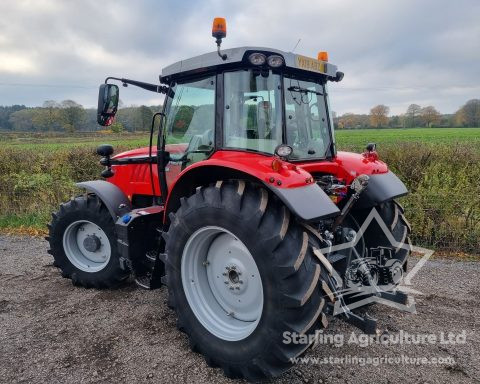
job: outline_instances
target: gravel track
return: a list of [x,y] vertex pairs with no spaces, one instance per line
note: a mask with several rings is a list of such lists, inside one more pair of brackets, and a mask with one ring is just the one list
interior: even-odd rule
[[[150,291],[141,290],[130,284],[118,290],[89,290],[72,286],[70,280],[63,279],[47,253],[47,243],[37,238],[0,235],[0,383],[104,383],[207,382],[220,383],[235,382],[225,377],[220,370],[208,367],[200,355],[190,351],[187,338],[175,328],[175,314],[166,305],[167,294],[165,289]],[[369,314],[377,318],[381,329],[393,334],[402,330],[411,334],[448,332],[459,333],[466,330],[467,340],[463,345],[432,344],[428,345],[373,345],[366,347],[355,345],[318,345],[316,349],[307,353],[306,357],[342,356],[377,357],[407,355],[411,357],[452,357],[456,363],[444,365],[381,364],[377,366],[352,364],[300,364],[274,381],[280,383],[393,383],[397,382],[428,383],[465,383],[478,382],[480,362],[480,337],[478,331],[480,325],[479,262],[457,262],[435,259],[426,264],[413,281],[413,288],[424,293],[416,298],[417,315],[401,312],[378,304],[368,309]],[[330,333],[344,334],[346,341],[352,334],[359,335],[360,331],[341,321],[331,319]]]

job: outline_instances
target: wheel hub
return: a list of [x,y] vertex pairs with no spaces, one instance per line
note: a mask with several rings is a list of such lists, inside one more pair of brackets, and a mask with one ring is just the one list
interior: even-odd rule
[[86,250],[90,252],[95,252],[100,248],[101,244],[101,240],[94,234],[86,236],[83,242],[83,245]]
[[111,255],[111,248],[110,243],[106,234],[97,224],[86,220],[80,220],[70,224],[66,229],[63,236],[63,246],[65,254],[71,263],[80,270],[93,273],[102,270],[109,262]]
[[256,264],[248,249],[240,241],[230,234],[225,233],[217,236],[210,246],[208,253],[209,264],[207,268],[207,274],[209,283],[212,289],[213,294],[220,305],[226,312],[237,319],[244,321],[255,321],[258,316],[259,307],[258,293],[261,289],[261,282]]
[[205,227],[192,234],[185,247],[182,257],[182,281],[187,299],[198,320],[212,333],[225,340],[240,340],[249,335],[256,327],[261,317],[263,309],[263,289],[259,271],[254,259],[244,244],[230,232],[220,227]]
[[238,291],[232,293],[238,293],[242,292],[246,289],[247,285],[245,283],[242,279],[242,275],[244,274],[237,265],[234,264],[225,266],[225,272],[222,274],[225,278],[224,282],[225,284],[225,288],[227,288],[231,291]]
[[240,279],[239,278],[239,273],[233,269],[229,271],[228,275],[229,279],[232,284],[239,284]]

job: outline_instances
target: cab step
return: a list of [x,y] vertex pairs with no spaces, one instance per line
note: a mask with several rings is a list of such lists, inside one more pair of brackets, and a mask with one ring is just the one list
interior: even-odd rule
[[159,254],[157,250],[150,250],[145,253],[145,258],[143,263],[144,267],[142,269],[144,272],[140,274],[136,274],[135,279],[136,283],[140,288],[150,290],[160,288],[162,284],[161,277],[163,276],[165,255],[161,253]]

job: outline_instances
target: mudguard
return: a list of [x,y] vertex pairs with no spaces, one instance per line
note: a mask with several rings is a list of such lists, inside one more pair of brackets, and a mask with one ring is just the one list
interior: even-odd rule
[[[180,207],[180,198],[189,195],[193,186],[207,185],[216,181],[237,179],[250,181],[254,183],[261,183],[275,195],[289,208],[292,213],[304,221],[311,221],[323,218],[327,218],[338,215],[340,212],[338,208],[319,186],[314,183],[305,183],[306,178],[310,179],[310,174],[300,169],[293,171],[285,171],[281,174],[273,172],[270,165],[272,160],[264,157],[256,156],[268,165],[263,167],[253,154],[248,156],[256,162],[251,166],[245,165],[237,160],[245,154],[241,154],[236,156],[236,162],[216,161],[209,160],[197,163],[183,171],[171,190],[167,199],[165,220],[168,220],[169,212],[174,212]],[[269,181],[274,177],[279,183],[273,183]],[[288,189],[282,186],[289,185]],[[281,183],[282,187],[276,187]]]
[[369,175],[370,179],[366,190],[361,195],[358,201],[354,206],[354,209],[362,209],[372,207],[392,199],[406,195],[408,191],[406,187],[403,183],[392,171],[386,172],[388,173],[373,175]]
[[324,219],[336,216],[340,213],[340,210],[317,184],[313,184],[303,187],[284,189],[280,188],[276,188],[267,183],[263,183],[290,209],[290,211],[303,220],[310,221],[321,218]]
[[101,180],[95,180],[93,181],[89,181],[76,183],[76,186],[85,189],[89,192],[96,194],[105,205],[106,206],[114,221],[116,221],[121,216],[132,209],[131,203],[125,194],[115,184]]

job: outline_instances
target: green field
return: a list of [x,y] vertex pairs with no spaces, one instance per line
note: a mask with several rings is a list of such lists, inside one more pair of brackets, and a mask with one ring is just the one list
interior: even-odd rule
[[[394,144],[402,142],[410,143],[414,142],[436,144],[468,143],[475,144],[480,148],[480,128],[411,128],[407,129],[370,129],[336,130],[336,138],[339,149],[345,147],[349,149],[354,148],[360,150],[364,148],[365,144],[372,141],[378,144]],[[104,133],[79,133],[74,136],[38,134],[0,134],[0,145],[18,148],[55,150],[77,146],[95,146],[101,143],[108,142],[115,146],[133,148],[148,145],[148,133],[124,133],[120,134]]]
[[399,143],[416,143],[441,144],[468,143],[476,146],[480,151],[480,128],[414,128],[410,129],[374,129],[352,130],[340,130],[336,131],[336,136],[339,149],[343,146],[354,147],[363,149],[365,143],[373,141],[380,145],[384,144],[393,145]]
[[[414,229],[413,239],[416,244],[440,249],[479,253],[480,244],[480,128],[417,128],[411,129],[341,130],[336,133],[338,149],[361,152],[368,142],[377,142],[380,156],[408,187],[411,194],[401,200]],[[148,145],[148,133],[126,134],[90,133],[71,136],[36,134],[0,134],[0,229],[4,231],[25,231],[31,233],[44,233],[51,213],[62,202],[79,192],[74,186],[75,182],[99,178],[102,167],[98,164],[99,158],[95,153],[96,145],[103,143],[111,143],[117,152],[128,149]]]

